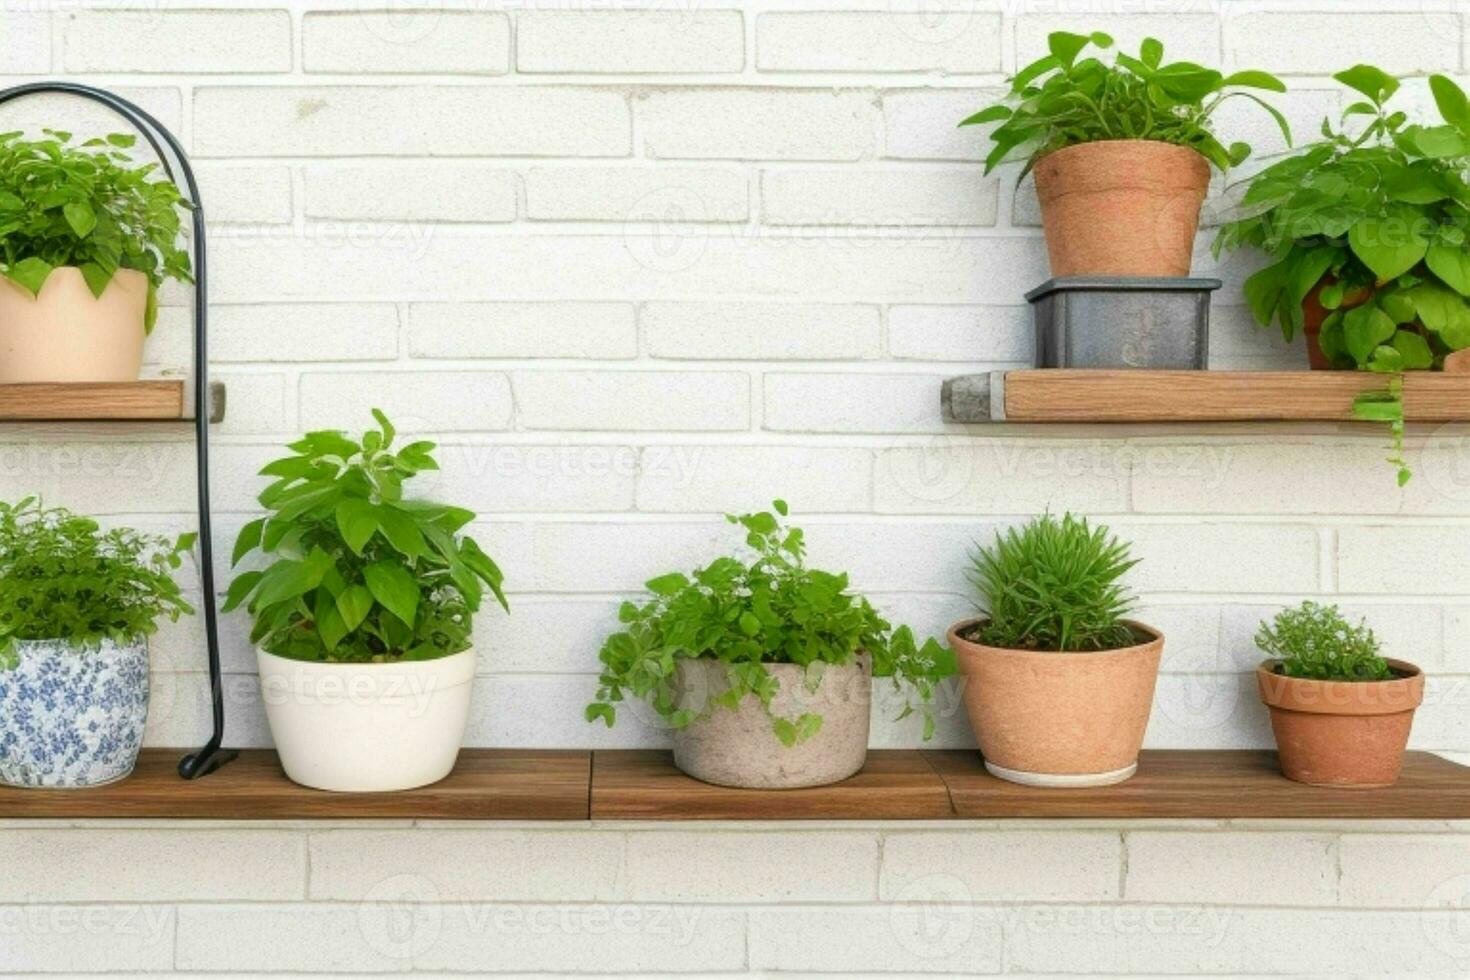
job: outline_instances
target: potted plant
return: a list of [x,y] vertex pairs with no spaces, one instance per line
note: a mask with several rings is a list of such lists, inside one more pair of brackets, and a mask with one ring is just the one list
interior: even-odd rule
[[1381,657],[1379,641],[1365,623],[1349,624],[1336,608],[1307,601],[1298,607],[1280,612],[1270,624],[1263,622],[1255,640],[1259,648],[1272,657],[1256,669],[1260,697],[1268,707],[1283,772],[1291,780],[1319,786],[1372,787],[1392,785],[1398,778],[1415,711],[1423,699],[1424,675],[1414,664]]
[[304,786],[337,791],[386,791],[412,788],[442,780],[454,766],[466,727],[476,662],[472,644],[472,619],[487,590],[505,607],[501,571],[473,539],[459,533],[476,515],[462,508],[405,498],[404,485],[422,471],[437,469],[430,442],[414,442],[394,451],[395,430],[385,415],[374,409],[378,427],[356,440],[334,431],[311,432],[288,447],[293,454],[269,464],[261,472],[276,479],[258,498],[270,514],[243,527],[234,550],[235,564],[256,550],[273,560],[266,568],[242,572],[230,585],[225,611],[245,605],[253,617],[261,685],[271,731],[287,775]]
[[70,133],[45,129],[43,138],[32,142],[19,132],[0,133],[0,383],[133,381],[139,376],[145,340],[157,318],[157,290],[166,278],[192,282],[188,253],[178,247],[180,212],[192,207],[172,182],[154,175],[156,164],[134,165],[126,152],[136,138],[117,133],[73,146]]
[[134,768],[142,744],[149,703],[148,636],[156,631],[158,620],[192,612],[171,575],[197,536],[187,533],[173,542],[127,529],[102,530],[95,521],[27,498],[13,506],[0,501],[0,783],[23,787],[74,788],[98,786],[127,777]]
[[[867,750],[873,676],[890,678],[896,691],[907,689],[925,713],[924,738],[932,736],[934,721],[928,709],[937,681],[953,673],[953,657],[931,638],[919,647],[909,627],[892,628],[865,599],[848,591],[848,576],[807,568],[803,531],[783,525],[787,505],[778,499],[772,511],[727,518],[744,529],[751,558],[722,557],[687,576],[675,572],[647,582],[652,598],[644,604],[624,603],[619,616],[624,628],[607,639],[600,653],[602,670],[597,700],[586,708],[586,720],[615,724],[617,707],[629,695],[650,707],[654,723],[672,729],[675,763],[687,774],[712,784],[747,788],[797,788],[841,781],[863,768]],[[908,702],[900,718],[916,709]]]
[[[1215,254],[1247,246],[1264,251],[1271,261],[1245,281],[1245,296],[1259,324],[1277,322],[1287,340],[1304,333],[1311,367],[1393,372],[1441,368],[1447,355],[1470,347],[1470,182],[1470,106],[1462,89],[1442,74],[1428,80],[1443,122],[1433,126],[1410,124],[1406,114],[1387,105],[1400,86],[1397,79],[1372,66],[1359,65],[1333,76],[1363,97],[1347,107],[1342,118],[1362,121],[1355,133],[1323,123],[1324,139],[1252,177],[1241,203],[1247,215],[1221,228],[1214,243]],[[1402,459],[1402,412],[1399,386],[1393,384],[1358,401],[1358,417],[1392,424],[1401,484],[1409,478]]]
[[1085,35],[1054,31],[1048,38],[1049,53],[1014,75],[1006,98],[962,120],[961,126],[998,122],[990,134],[992,147],[985,160],[986,174],[1011,157],[1025,157],[1022,177],[1033,169],[1053,276],[1188,276],[1199,214],[1213,167],[1223,171],[1243,161],[1251,151],[1244,142],[1222,143],[1212,131],[1212,115],[1225,100],[1239,95],[1259,103],[1275,119],[1290,141],[1289,128],[1280,113],[1246,88],[1285,92],[1285,86],[1271,74],[1247,70],[1228,75],[1187,62],[1163,63],[1163,45],[1152,37],[1143,41],[1137,59],[1119,52],[1112,64],[1082,54],[1088,47],[1111,48],[1113,39],[1100,31]]
[[1123,781],[1134,774],[1149,718],[1164,639],[1159,631],[1127,618],[1135,599],[1119,580],[1135,565],[1128,548],[1103,527],[1091,528],[1085,519],[1047,514],[1001,534],[991,547],[976,547],[971,578],[984,614],[955,625],[948,635],[967,681],[964,691],[966,707],[988,769],[996,777],[1028,785],[1050,787],[1103,786]]

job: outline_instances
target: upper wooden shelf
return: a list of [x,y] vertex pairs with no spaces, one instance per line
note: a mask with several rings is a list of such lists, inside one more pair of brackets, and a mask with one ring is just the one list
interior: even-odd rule
[[704,784],[680,773],[664,751],[463,750],[455,773],[436,785],[402,793],[336,794],[302,788],[287,780],[273,752],[251,749],[213,775],[191,782],[179,779],[176,766],[184,750],[146,749],[134,774],[125,781],[91,790],[24,790],[0,787],[0,818],[169,818],[230,820],[393,819],[504,820],[870,820],[1038,818],[1140,819],[1371,819],[1470,820],[1470,769],[1424,752],[1408,753],[1400,783],[1387,789],[1323,789],[1290,782],[1279,773],[1274,751],[1145,751],[1136,776],[1122,784],[1094,789],[1046,789],[1018,786],[988,775],[976,751],[873,751],[863,772],[835,786],[783,791],[738,790]]
[[[191,417],[185,398],[185,384],[183,380],[159,379],[120,383],[0,384],[0,422],[109,421],[179,421]],[[225,387],[217,382],[211,385],[211,422],[222,422],[225,406]]]
[[[955,422],[1113,423],[1240,422],[1291,421],[1338,422],[1353,421],[1353,402],[1360,393],[1386,390],[1387,376],[1349,371],[1254,372],[1034,369],[963,376],[944,382],[943,399],[946,418]],[[1404,406],[1407,420],[1429,422],[1470,421],[1470,374],[1406,373],[1404,380]]]

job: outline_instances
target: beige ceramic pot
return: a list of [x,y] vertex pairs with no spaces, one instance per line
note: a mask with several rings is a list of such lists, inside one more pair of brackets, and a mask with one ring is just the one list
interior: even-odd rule
[[[803,668],[789,664],[769,664],[765,667],[780,683],[780,692],[773,697],[769,715],[756,696],[747,694],[735,711],[716,705],[705,717],[673,733],[675,765],[692,777],[717,785],[757,789],[790,789],[823,785],[844,780],[861,770],[866,761],[872,693],[871,660],[867,654],[859,654],[850,665],[827,665],[815,690],[807,690]],[[725,664],[714,659],[680,660],[677,678],[681,705],[697,710],[729,687]],[[822,716],[821,730],[807,740],[788,747],[777,738],[772,728],[772,715],[793,720],[808,712]]]
[[1053,276],[1189,276],[1201,206],[1211,177],[1207,160],[1193,149],[1150,140],[1107,140],[1069,146],[1043,156],[1033,169]]
[[1124,649],[1100,652],[1058,653],[994,648],[964,638],[979,619],[962,622],[950,630],[949,639],[965,678],[964,700],[988,770],[999,778],[1028,785],[1051,787],[1101,786],[1121,782],[1134,774],[1150,715],[1164,639],[1157,631],[1137,623],[1129,624],[1144,642]]
[[1415,712],[1423,700],[1424,676],[1418,667],[1403,661],[1388,660],[1396,679],[1384,681],[1338,682],[1289,677],[1276,672],[1281,661],[1267,661],[1256,670],[1261,699],[1268,706],[1283,773],[1292,780],[1318,786],[1371,788],[1392,785],[1398,779]]
[[118,270],[100,298],[94,297],[77,267],[58,267],[44,281],[38,297],[0,276],[0,383],[89,382],[128,382],[139,378],[146,335],[144,324],[148,287],[147,275],[135,270]]

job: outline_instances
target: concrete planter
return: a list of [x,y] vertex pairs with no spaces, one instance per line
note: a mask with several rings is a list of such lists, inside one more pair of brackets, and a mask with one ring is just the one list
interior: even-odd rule
[[[769,664],[765,667],[780,683],[780,692],[773,698],[769,715],[756,696],[747,694],[735,711],[716,706],[706,717],[673,732],[676,765],[690,776],[717,785],[757,789],[790,789],[823,785],[844,780],[861,770],[866,761],[872,694],[871,659],[860,653],[850,665],[827,665],[815,690],[807,689],[802,668],[789,664]],[[682,705],[697,709],[729,687],[725,664],[713,659],[680,660],[677,677]],[[809,711],[824,718],[820,731],[807,741],[788,747],[773,732],[771,715],[792,720]]]
[[312,788],[343,792],[379,792],[411,789],[440,781],[452,771],[466,731],[476,660],[472,649],[435,660],[388,664],[342,664],[302,662],[258,651],[260,681],[270,727],[284,770],[293,781]]
[[147,639],[140,637],[127,645],[104,640],[98,647],[85,649],[63,641],[17,641],[18,667],[0,671],[0,784],[33,788],[79,788],[99,786],[125,778],[132,772],[142,745],[149,705],[149,667]]
[[966,709],[990,774],[1020,784],[1048,787],[1083,787],[1108,785],[1128,779],[1135,773],[1151,710],[1164,640],[1159,632],[1137,623],[1128,624],[1147,641],[1127,648],[1098,652],[1041,652],[995,648],[970,641],[962,635],[981,620],[970,620],[953,626],[948,636],[967,682],[964,691]]
[[1404,661],[1388,660],[1396,678],[1384,681],[1340,682],[1291,677],[1275,672],[1281,661],[1267,661],[1257,669],[1258,686],[1263,702],[1268,705],[1283,772],[1291,780],[1318,786],[1370,788],[1393,785],[1398,778],[1416,710],[1424,698],[1424,676],[1418,667]]
[[1208,367],[1210,293],[1221,286],[1221,280],[1126,277],[1053,278],[1025,295],[1032,307],[1036,336],[1036,367],[1045,368],[1200,370]]
[[146,336],[145,321],[148,279],[141,271],[119,269],[100,297],[94,297],[77,267],[58,267],[45,279],[38,297],[0,276],[0,383],[93,382],[130,382],[139,378]]

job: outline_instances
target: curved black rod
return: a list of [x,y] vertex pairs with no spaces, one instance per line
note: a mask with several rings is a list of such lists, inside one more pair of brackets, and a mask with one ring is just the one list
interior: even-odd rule
[[132,124],[149,143],[168,178],[178,184],[176,172],[182,176],[187,197],[192,205],[192,245],[195,287],[194,318],[194,397],[201,585],[210,674],[214,733],[202,749],[185,757],[179,764],[179,775],[187,780],[205,776],[236,757],[239,753],[223,748],[225,717],[214,576],[212,527],[209,486],[209,454],[210,394],[207,343],[207,275],[204,213],[195,175],[180,142],[158,120],[133,103],[107,90],[69,82],[49,81],[19,85],[0,92],[0,105],[24,96],[40,94],[62,94],[80,97],[106,106]]

